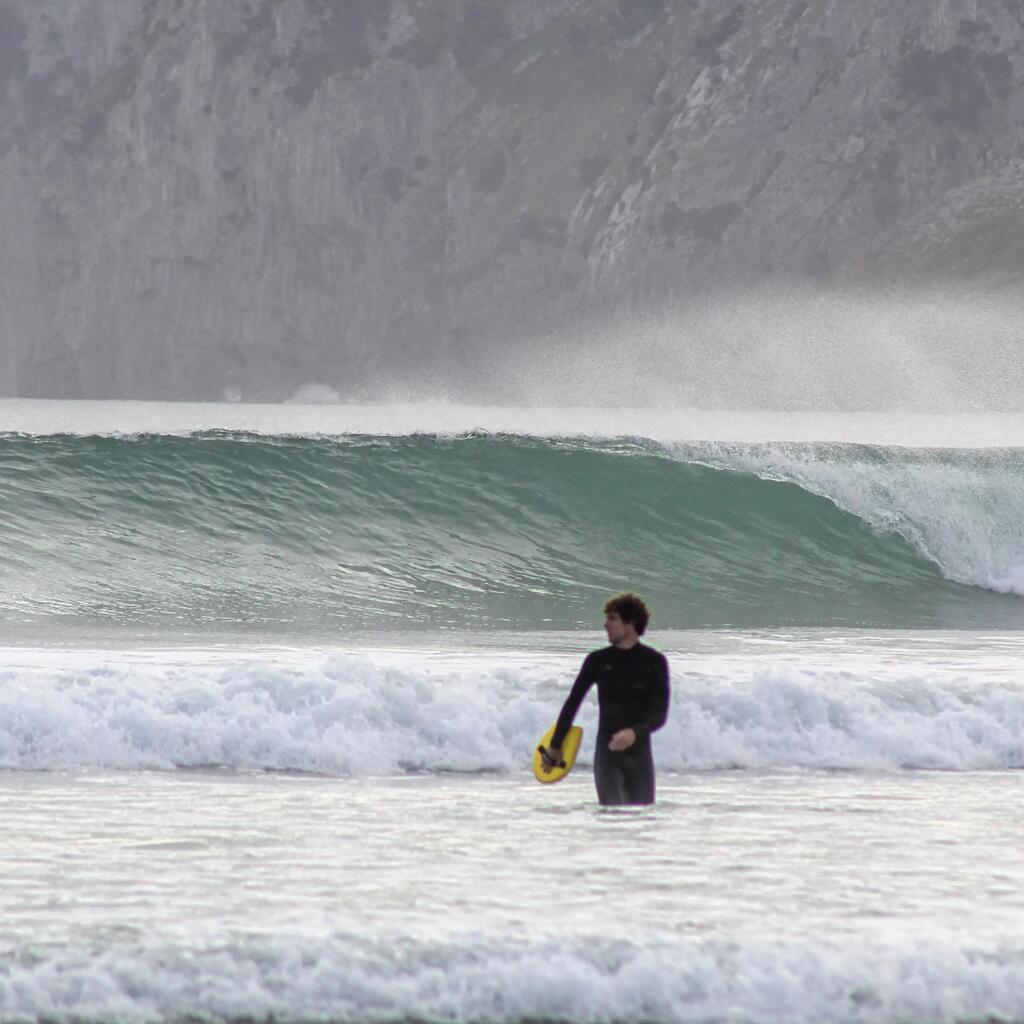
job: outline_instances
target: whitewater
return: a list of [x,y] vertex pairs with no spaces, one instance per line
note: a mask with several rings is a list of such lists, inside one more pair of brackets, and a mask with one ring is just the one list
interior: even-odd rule
[[[879,1022],[1024,1021],[1024,859],[1024,427],[1019,418],[494,409],[436,406],[185,405],[0,401],[0,1021]],[[599,810],[590,778],[597,707],[584,704],[581,766],[560,786],[538,787],[528,767],[534,742],[556,714],[584,654],[602,643],[601,602],[624,586],[640,590],[654,607],[648,641],[668,656],[673,681],[669,723],[654,737],[659,802],[643,811]]]

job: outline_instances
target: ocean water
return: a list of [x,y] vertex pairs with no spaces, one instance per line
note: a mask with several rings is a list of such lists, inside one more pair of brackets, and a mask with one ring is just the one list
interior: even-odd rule
[[[1024,424],[1011,418],[712,414],[627,410],[507,410],[448,407],[268,407],[4,401],[0,413],[0,1021],[626,1021],[889,1022],[1024,1021]],[[655,737],[659,800],[653,809],[600,810],[589,775],[597,708],[586,702],[580,767],[560,786],[537,786],[528,767],[533,744],[557,712],[584,653],[603,642],[600,607],[608,593],[629,586],[646,595],[655,610],[648,640],[669,656],[674,694],[668,724]]]

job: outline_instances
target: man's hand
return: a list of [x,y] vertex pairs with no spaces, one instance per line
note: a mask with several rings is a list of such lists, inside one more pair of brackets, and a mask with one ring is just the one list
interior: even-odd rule
[[609,743],[609,749],[614,752],[621,752],[626,750],[634,744],[636,740],[636,734],[633,729],[628,727],[613,734]]
[[547,774],[563,762],[562,752],[560,748],[546,748],[542,746],[540,748],[542,756],[542,770]]

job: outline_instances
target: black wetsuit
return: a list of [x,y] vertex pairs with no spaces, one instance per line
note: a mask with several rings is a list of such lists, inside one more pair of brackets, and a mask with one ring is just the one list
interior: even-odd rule
[[[604,805],[653,803],[655,798],[655,775],[649,735],[665,723],[669,701],[669,674],[666,657],[641,642],[626,650],[611,646],[592,652],[586,657],[560,714],[551,744],[555,749],[560,747],[588,690],[595,682],[598,688],[599,722],[595,753],[594,772],[599,802]],[[636,732],[636,742],[624,752],[614,752],[607,748],[613,734],[628,727]]]

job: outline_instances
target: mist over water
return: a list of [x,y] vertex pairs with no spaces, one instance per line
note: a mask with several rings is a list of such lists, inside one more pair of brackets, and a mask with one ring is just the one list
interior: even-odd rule
[[945,285],[910,289],[823,289],[796,285],[739,289],[694,299],[654,314],[609,313],[606,319],[584,319],[588,326],[502,346],[491,362],[482,353],[468,353],[462,372],[477,382],[452,397],[485,397],[500,404],[618,406],[739,410],[869,411],[935,413],[1010,413],[1024,410],[1024,300],[1015,292]]

